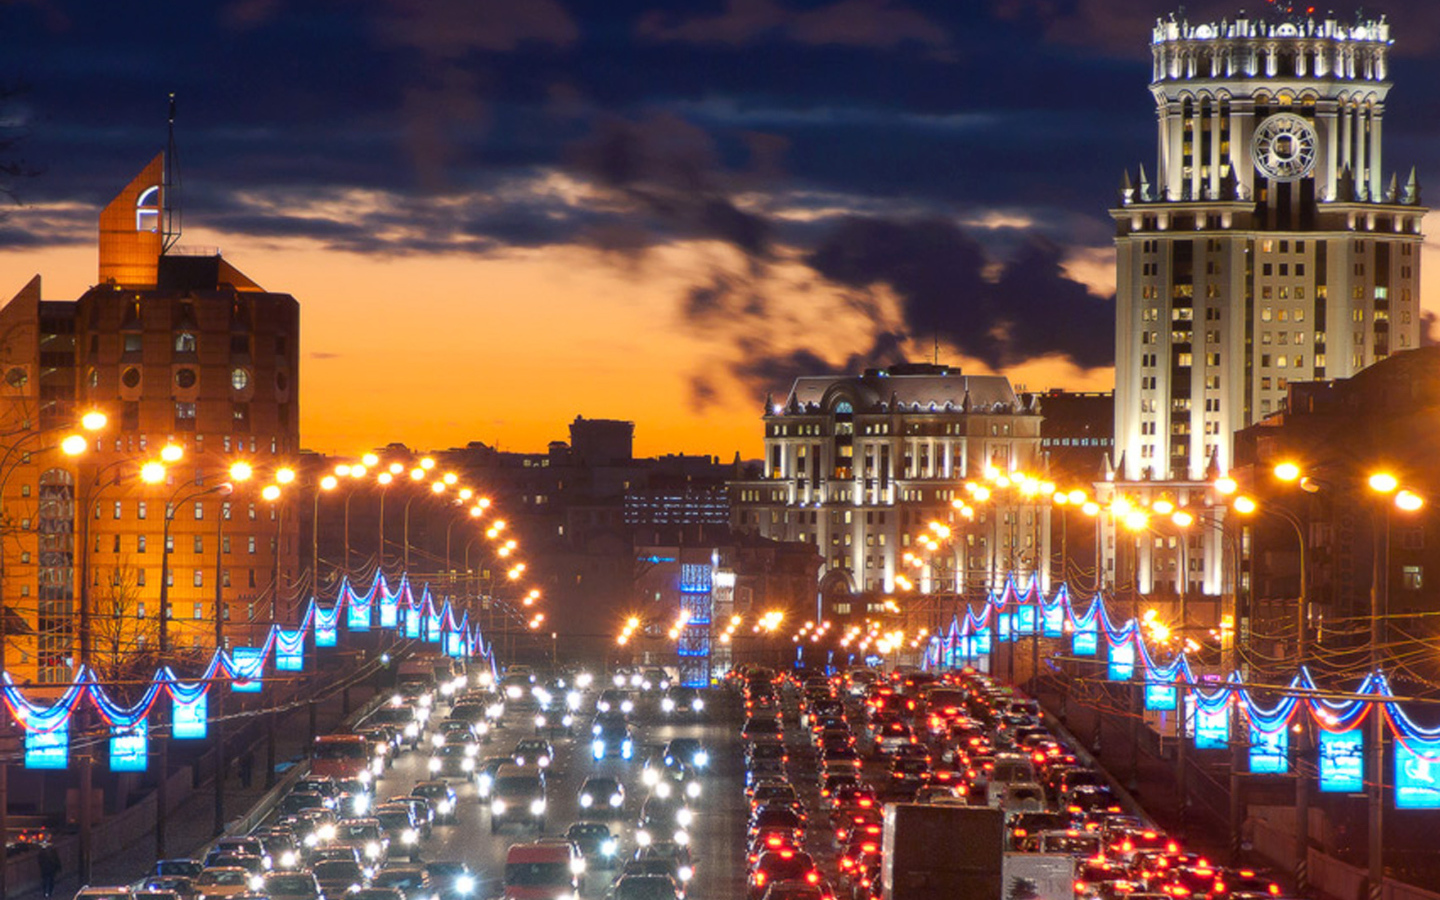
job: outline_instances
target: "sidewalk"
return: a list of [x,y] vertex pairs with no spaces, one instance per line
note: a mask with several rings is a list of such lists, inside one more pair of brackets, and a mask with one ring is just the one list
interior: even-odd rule
[[[174,858],[194,857],[214,839],[214,781],[212,776],[169,812],[166,830],[167,857]],[[137,831],[119,852],[93,860],[91,884],[98,886],[126,885],[152,872],[155,860],[155,835],[152,820],[146,829]],[[263,737],[252,746],[256,765],[249,788],[240,785],[237,761],[244,749],[233,746],[225,784],[224,799],[227,823],[243,818],[267,793],[265,774],[265,741]],[[276,770],[283,770],[308,755],[309,711],[304,703],[276,720]],[[319,735],[335,730],[348,716],[342,711],[342,698],[338,692],[316,704],[316,728]],[[70,898],[83,886],[68,862],[58,877],[54,898]],[[370,685],[358,685],[350,690],[350,716],[375,696]],[[26,878],[25,890],[9,892],[17,900],[42,900],[38,882],[30,885]]]

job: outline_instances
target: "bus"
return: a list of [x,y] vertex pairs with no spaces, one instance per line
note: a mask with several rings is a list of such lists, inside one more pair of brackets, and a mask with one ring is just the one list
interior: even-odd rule
[[310,772],[312,776],[339,779],[359,778],[369,768],[371,760],[370,745],[364,736],[351,734],[317,736],[312,749]]

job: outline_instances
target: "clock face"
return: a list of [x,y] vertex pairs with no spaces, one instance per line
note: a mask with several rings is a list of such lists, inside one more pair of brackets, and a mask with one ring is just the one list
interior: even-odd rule
[[1315,168],[1318,140],[1314,128],[1305,118],[1289,113],[1280,113],[1267,118],[1257,127],[1252,144],[1252,156],[1257,169],[1268,178],[1275,181],[1294,181],[1309,176]]

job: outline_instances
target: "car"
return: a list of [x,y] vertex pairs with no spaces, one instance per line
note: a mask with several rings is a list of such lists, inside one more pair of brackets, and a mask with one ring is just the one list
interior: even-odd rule
[[174,900],[189,900],[195,896],[195,890],[192,879],[184,876],[156,876],[152,875],[142,881],[135,889],[135,896],[141,896],[158,900],[163,894]]
[[554,756],[554,749],[550,742],[542,738],[527,738],[519,741],[512,752],[512,758],[517,766],[533,765],[543,769],[549,766]]
[[747,881],[747,900],[761,900],[770,884],[777,881],[800,880],[818,884],[822,876],[812,857],[804,851],[784,849],[764,852],[750,870]]
[[627,861],[618,880],[622,881],[627,878],[639,876],[651,876],[664,878],[671,883],[675,896],[684,900],[686,886],[679,878],[671,861],[660,858],[638,858]]
[[263,876],[268,871],[265,867],[263,857],[255,854],[235,852],[228,853],[214,854],[207,856],[207,868],[242,868],[254,875]]
[[617,712],[602,712],[596,716],[591,725],[591,755],[597,761],[611,756],[626,760],[632,759],[634,751],[634,738],[624,714]]
[[411,796],[425,799],[431,808],[434,821],[443,824],[455,824],[457,820],[457,796],[453,787],[445,780],[429,780],[415,783],[411,791]]
[[411,813],[412,827],[416,828],[419,838],[429,838],[433,832],[434,815],[430,802],[424,798],[413,796],[400,795],[392,798],[377,806],[376,809],[403,806]]
[[781,880],[770,884],[763,895],[763,900],[835,900],[835,895],[829,884],[821,877],[814,880],[802,879]]
[[578,847],[590,866],[594,868],[609,869],[616,867],[619,863],[619,843],[606,824],[592,821],[574,822],[565,832],[565,838]]
[[436,894],[437,900],[472,900],[477,896],[479,888],[479,879],[465,862],[451,860],[426,862],[424,869]]
[[400,890],[407,900],[425,900],[432,895],[430,876],[424,867],[412,864],[400,866],[388,865],[378,871],[372,876],[370,884],[371,888],[392,888]]
[[258,888],[262,883],[261,877],[241,867],[210,867],[202,870],[193,881],[197,900],[214,900],[243,894]]
[[683,798],[673,795],[664,797],[652,793],[642,804],[638,825],[639,829],[646,831],[652,836],[670,834],[677,830],[688,830],[693,820],[693,812],[685,803]]
[[246,855],[260,857],[262,869],[267,871],[273,867],[273,861],[260,838],[253,836],[238,836],[234,837],[222,837],[216,840],[211,849],[206,855],[204,866],[209,868],[217,864],[211,861],[227,855]]
[[319,882],[311,872],[273,872],[266,876],[262,889],[272,900],[322,900],[323,896]]
[[700,715],[705,708],[705,702],[699,691],[692,687],[671,686],[666,691],[660,702],[661,711],[669,716],[684,716],[691,717]]
[[587,777],[582,784],[577,797],[582,816],[591,816],[602,817],[623,815],[625,800],[625,790],[622,782],[615,777],[593,775]]
[[348,892],[368,885],[368,879],[364,868],[356,860],[335,858],[321,860],[313,863],[311,869],[322,890],[327,897],[342,897]]
[[202,863],[193,859],[165,859],[156,861],[154,868],[154,874],[158,876],[180,876],[191,878],[197,877],[204,867]]
[[83,887],[75,896],[76,900],[133,900],[135,893],[129,886],[115,886],[113,887]]
[[693,768],[703,770],[709,765],[710,759],[709,753],[699,739],[686,737],[671,738],[664,746],[662,753],[668,764],[671,759],[676,759]]
[[601,692],[596,701],[596,709],[600,712],[618,711],[623,714],[628,715],[634,712],[634,702],[627,691],[617,688],[610,688]]
[[637,874],[623,875],[615,884],[611,896],[611,900],[682,900],[684,892],[668,874]]
[[376,807],[373,817],[380,825],[389,840],[387,859],[402,850],[413,860],[419,855],[420,832],[415,826],[413,813],[405,804],[386,804]]
[[692,880],[694,872],[692,859],[687,845],[674,841],[654,841],[637,849],[633,858],[637,861],[661,861],[668,869],[678,883],[688,889],[688,884]]
[[343,819],[337,823],[334,845],[338,847],[348,846],[356,849],[365,865],[373,868],[383,866],[388,856],[390,839],[378,820],[372,817]]
[[492,756],[484,759],[476,768],[475,777],[478,796],[483,799],[490,796],[495,773],[502,765],[513,765],[513,758],[509,756]]
[[503,877],[503,900],[549,900],[562,896],[574,897],[578,895],[581,875],[584,871],[584,861],[575,846],[566,841],[539,841],[531,843],[510,845],[506,854]]

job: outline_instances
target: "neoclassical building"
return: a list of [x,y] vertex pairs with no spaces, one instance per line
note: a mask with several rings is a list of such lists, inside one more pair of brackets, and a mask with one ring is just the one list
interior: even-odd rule
[[822,614],[843,616],[878,611],[856,608],[855,603],[877,604],[877,597],[895,591],[905,555],[916,536],[937,521],[953,529],[947,564],[928,570],[922,589],[938,592],[982,588],[1011,567],[1023,573],[1047,571],[1049,503],[1021,502],[997,493],[995,502],[975,505],[975,519],[963,520],[953,502],[967,497],[966,481],[983,481],[987,466],[1005,473],[1036,470],[1040,464],[1040,410],[1034,396],[1017,396],[1005,376],[963,374],[958,368],[927,364],[907,364],[867,370],[859,376],[798,378],[783,402],[768,398],[764,414],[765,456],[760,478],[731,482],[732,527],[776,540],[811,542],[824,560],[818,587],[824,599]]

